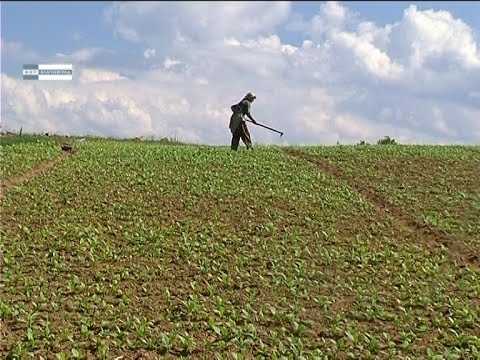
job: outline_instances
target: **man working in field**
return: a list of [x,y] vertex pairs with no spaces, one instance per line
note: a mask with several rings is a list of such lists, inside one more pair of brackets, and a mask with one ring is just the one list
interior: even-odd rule
[[253,149],[251,138],[250,134],[243,116],[247,116],[256,125],[256,120],[251,116],[250,111],[251,103],[257,98],[253,93],[249,92],[245,96],[243,100],[237,104],[231,106],[233,113],[231,116],[230,121],[229,127],[232,133],[231,149],[237,151],[239,144],[241,138],[245,144],[248,149]]

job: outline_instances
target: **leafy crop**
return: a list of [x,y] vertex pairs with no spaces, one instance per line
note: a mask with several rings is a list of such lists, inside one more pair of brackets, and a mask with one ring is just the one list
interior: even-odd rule
[[[45,174],[8,190],[2,200],[0,311],[3,335],[0,356],[79,358],[191,357],[196,358],[437,358],[474,358],[480,355],[479,269],[473,264],[459,266],[446,247],[423,241],[422,236],[398,225],[396,217],[382,211],[360,192],[309,162],[275,147],[257,147],[254,152],[233,152],[225,147],[182,146],[98,140],[79,144],[77,153]],[[365,154],[356,157],[368,163],[403,161],[402,149],[390,156],[388,145],[377,148],[366,146]],[[476,158],[476,152],[460,148],[457,153],[442,148],[424,149],[417,156],[428,163],[438,155],[451,159]],[[349,158],[344,147],[298,149],[336,161]],[[388,196],[399,198],[387,178],[370,177],[361,169],[362,177],[372,187],[383,185]],[[473,182],[467,170],[455,186],[466,191]],[[355,172],[346,159],[342,165],[348,175]],[[416,190],[405,186],[406,193]],[[471,220],[463,218],[464,227]]]
[[0,156],[1,170],[0,177],[2,181],[7,180],[32,168],[36,165],[52,158],[61,152],[60,148],[52,141],[42,141],[38,140],[34,142],[21,142],[13,144],[4,145],[0,146]]
[[471,146],[365,146],[344,146],[339,148],[310,148],[308,152],[321,157],[340,170],[346,179],[350,179],[375,191],[389,203],[399,208],[404,213],[412,215],[421,222],[460,238],[472,247],[478,249],[480,245],[480,183],[477,176],[480,168],[480,148]]

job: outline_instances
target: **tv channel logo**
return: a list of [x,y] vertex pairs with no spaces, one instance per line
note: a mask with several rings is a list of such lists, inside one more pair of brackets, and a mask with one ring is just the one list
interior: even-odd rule
[[27,64],[23,66],[23,79],[26,80],[72,80],[73,74],[73,64],[39,64],[35,65],[31,64]]

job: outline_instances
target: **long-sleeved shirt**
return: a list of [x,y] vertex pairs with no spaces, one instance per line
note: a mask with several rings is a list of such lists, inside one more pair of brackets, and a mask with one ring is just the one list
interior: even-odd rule
[[233,133],[241,123],[241,122],[245,120],[243,119],[245,115],[251,116],[250,114],[251,102],[246,99],[243,99],[242,101],[232,107],[232,109],[234,112],[231,117],[229,127],[232,132]]

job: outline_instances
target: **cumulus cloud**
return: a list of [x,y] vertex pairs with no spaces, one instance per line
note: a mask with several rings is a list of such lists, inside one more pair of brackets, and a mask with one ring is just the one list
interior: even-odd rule
[[308,30],[309,34],[314,38],[318,38],[326,33],[333,33],[338,30],[344,28],[348,19],[349,15],[347,8],[343,6],[337,1],[326,1],[320,6],[320,10],[318,14],[314,16],[310,23]]
[[[5,128],[17,129],[22,127],[24,131],[39,132],[49,131],[71,134],[100,134],[120,137],[149,136],[158,137],[176,137],[184,141],[199,142],[206,140],[201,135],[206,124],[207,116],[212,116],[219,120],[219,114],[228,115],[222,108],[215,105],[204,105],[196,104],[192,106],[186,97],[179,97],[177,92],[171,92],[167,89],[159,90],[152,82],[134,82],[113,72],[96,69],[83,69],[79,81],[66,82],[25,81],[2,74],[2,118],[6,119]],[[186,122],[182,121],[193,112],[201,114],[195,121]]]
[[120,2],[114,4],[106,11],[105,16],[108,22],[112,24],[116,33],[129,40],[136,42],[146,42],[153,45],[158,51],[168,52],[172,46],[181,46],[190,42],[211,43],[222,41],[225,36],[240,36],[244,39],[257,35],[265,35],[275,30],[275,27],[287,19],[291,6],[289,2]]
[[94,69],[90,69],[86,68],[80,70],[79,81],[82,83],[110,82],[113,81],[124,80],[128,77],[122,76],[117,72],[106,70]]
[[340,32],[333,35],[332,38],[338,47],[343,48],[351,52],[350,57],[355,58],[355,64],[360,67],[364,71],[374,76],[375,77],[388,79],[389,78],[398,79],[404,74],[404,69],[402,65],[393,62],[388,55],[388,54],[376,47],[372,42],[370,36],[360,36],[355,33]]
[[[71,57],[85,62],[77,80],[67,84],[21,81],[2,74],[2,117],[11,125],[28,122],[28,126],[40,130],[64,129],[70,132],[95,132],[118,136],[154,135],[158,137],[177,136],[183,140],[214,144],[227,144],[230,140],[228,125],[231,105],[240,100],[247,91],[254,91],[258,97],[251,110],[258,121],[285,131],[284,143],[314,144],[343,142],[374,141],[388,135],[402,142],[452,143],[457,142],[480,142],[479,103],[480,55],[472,28],[446,11],[421,10],[409,5],[396,22],[381,27],[370,21],[358,21],[345,5],[337,2],[324,2],[309,20],[293,16],[289,2],[172,2],[120,2],[109,6],[106,16],[114,31],[123,38],[138,45],[149,64],[148,68],[130,66],[128,79],[116,66],[93,66],[98,52],[84,50],[72,53]],[[277,30],[286,25],[307,35],[301,46],[288,45]],[[266,143],[280,143],[278,135],[250,125],[254,140]]]
[[427,66],[434,66],[435,61],[445,69],[449,69],[445,65],[457,64],[468,69],[478,69],[480,65],[480,53],[471,28],[460,19],[455,19],[448,11],[437,11],[431,10],[419,11],[415,5],[410,5],[404,12],[402,21],[391,28],[390,42],[390,53],[415,69]]

